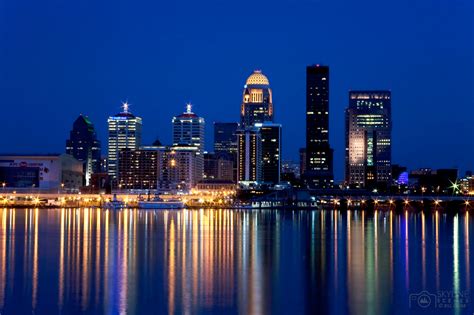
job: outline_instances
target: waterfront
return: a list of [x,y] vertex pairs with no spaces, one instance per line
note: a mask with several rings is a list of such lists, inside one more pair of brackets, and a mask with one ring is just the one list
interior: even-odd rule
[[[470,293],[472,280],[470,254],[473,221],[469,212],[462,211],[455,214],[437,212],[353,211],[290,211],[262,210],[258,211],[214,210],[149,211],[137,210],[108,211],[100,209],[0,209],[0,314],[79,314],[233,313],[257,314],[262,313],[297,314],[302,313],[355,314],[472,314],[474,309]],[[417,294],[425,290],[433,300],[425,308],[420,306]]]

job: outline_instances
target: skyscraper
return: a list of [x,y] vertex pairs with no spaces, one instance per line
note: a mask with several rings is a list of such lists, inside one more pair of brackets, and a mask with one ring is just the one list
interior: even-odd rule
[[214,152],[219,155],[227,155],[235,157],[237,153],[237,137],[236,133],[239,127],[239,124],[235,122],[214,122]]
[[186,112],[172,118],[173,139],[173,146],[187,146],[197,148],[195,165],[196,169],[196,183],[203,177],[204,169],[204,157],[205,135],[205,120],[192,112],[192,105],[187,103]]
[[83,163],[84,182],[87,187],[90,182],[91,174],[100,172],[101,152],[101,147],[100,142],[97,138],[96,132],[92,123],[87,116],[80,115],[74,122],[72,130],[70,132],[70,137],[66,142],[66,153],[71,155],[75,158]]
[[349,94],[349,105],[346,111],[346,162],[345,175],[346,183],[352,186],[369,188],[376,187],[386,188],[391,181],[391,91],[351,91]]
[[173,117],[172,121],[173,129],[173,145],[185,145],[197,147],[199,151],[204,151],[205,140],[204,136],[205,128],[205,122],[204,118],[200,117],[192,112],[192,105],[187,103],[185,112],[177,116]]
[[129,105],[125,102],[123,105],[123,111],[115,115],[108,118],[108,175],[115,179],[118,174],[118,159],[120,150],[125,149],[129,149],[136,150],[141,144],[142,123],[142,119],[129,112]]
[[273,114],[272,91],[270,87],[268,78],[259,70],[255,70],[248,78],[244,86],[243,97],[241,108],[241,126],[244,128],[251,127],[256,123],[262,123],[266,121],[273,122]]
[[259,129],[254,127],[250,127],[238,131],[237,135],[238,139],[238,151],[237,174],[237,178],[238,182],[257,182],[262,180],[262,146],[261,135]]
[[333,184],[333,151],[329,144],[329,66],[313,65],[306,68],[306,167],[305,180],[308,186],[312,188],[331,188]]
[[262,153],[262,178],[263,182],[273,183],[276,184],[280,182],[281,168],[281,150],[282,128],[280,124],[267,122],[263,123],[256,123],[255,125],[260,131],[262,145],[261,149]]

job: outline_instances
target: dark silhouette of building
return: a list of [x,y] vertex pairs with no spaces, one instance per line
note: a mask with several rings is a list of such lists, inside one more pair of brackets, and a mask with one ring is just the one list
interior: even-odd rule
[[101,172],[101,144],[97,137],[97,135],[93,125],[89,118],[81,114],[74,122],[72,130],[70,132],[70,137],[66,142],[66,153],[72,156],[83,163],[83,170],[84,178],[83,183],[87,186],[90,184],[91,174]]
[[222,155],[214,153],[204,153],[204,175],[203,179],[210,180],[210,179],[230,181],[232,182],[234,177],[234,160],[228,159],[226,155]]
[[229,156],[236,157],[237,151],[237,137],[236,133],[239,127],[239,124],[235,122],[214,122],[214,152],[218,154],[228,154]]
[[329,66],[313,65],[306,68],[306,171],[304,177],[307,184],[310,188],[331,188],[333,185],[333,151],[330,146],[329,141]]
[[262,145],[262,178],[263,182],[276,184],[280,182],[281,176],[281,150],[282,128],[280,124],[266,122],[262,124],[259,123],[255,125],[260,130]]

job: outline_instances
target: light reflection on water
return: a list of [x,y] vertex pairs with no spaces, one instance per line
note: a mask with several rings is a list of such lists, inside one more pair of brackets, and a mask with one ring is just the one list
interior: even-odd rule
[[[470,290],[470,228],[473,223],[466,211],[451,215],[439,213],[332,211],[255,211],[209,210],[155,211],[127,210],[114,212],[97,209],[0,209],[0,314],[71,314],[78,313],[103,314],[194,313],[198,312],[259,314],[266,313],[398,314],[409,312],[428,315],[427,310],[409,306],[410,295],[425,290],[434,294],[441,290],[461,294]],[[434,311],[449,314],[473,313],[473,303],[464,305],[455,298],[451,306]]]

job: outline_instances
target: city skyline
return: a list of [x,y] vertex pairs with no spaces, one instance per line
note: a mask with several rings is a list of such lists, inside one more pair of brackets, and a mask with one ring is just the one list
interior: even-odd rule
[[[420,167],[458,167],[461,174],[472,167],[474,127],[470,119],[473,114],[472,97],[473,75],[472,46],[465,38],[472,38],[472,1],[459,1],[456,6],[441,2],[435,7],[425,0],[412,10],[409,0],[389,5],[371,1],[340,6],[336,3],[306,3],[287,7],[287,2],[257,3],[256,9],[269,9],[261,17],[261,24],[270,23],[274,16],[285,16],[285,23],[269,28],[251,30],[259,36],[249,37],[249,30],[232,26],[252,22],[252,18],[234,14],[224,6],[216,6],[203,15],[209,18],[204,24],[194,13],[198,8],[192,3],[179,11],[170,3],[169,17],[157,11],[157,4],[138,8],[128,3],[121,7],[105,5],[92,13],[85,6],[53,7],[49,5],[30,3],[34,10],[24,10],[16,3],[5,4],[5,18],[1,20],[4,46],[0,51],[0,65],[3,70],[0,79],[4,116],[23,119],[5,119],[1,131],[16,136],[0,139],[1,151],[22,152],[62,152],[64,140],[75,117],[82,113],[88,116],[95,125],[100,142],[106,143],[106,118],[119,110],[120,102],[128,100],[131,104],[131,111],[144,118],[143,143],[150,144],[158,137],[163,143],[171,143],[169,118],[181,111],[186,102],[191,101],[207,121],[206,134],[211,135],[213,121],[238,122],[242,83],[254,69],[262,69],[272,82],[273,98],[277,108],[274,119],[283,125],[284,159],[298,160],[298,149],[304,146],[304,72],[307,65],[321,62],[331,67],[331,89],[330,142],[334,152],[334,166],[335,180],[342,180],[344,175],[344,110],[347,106],[347,91],[363,89],[369,90],[386,89],[393,93],[393,162],[414,169]],[[270,51],[254,49],[250,52],[241,43],[244,38],[249,40],[248,45],[258,45],[262,36],[276,47]],[[27,29],[20,22],[22,18],[43,23],[37,27]],[[170,35],[161,28],[169,22],[176,30]],[[57,13],[55,19],[46,20],[42,17],[50,11]],[[86,19],[90,22],[83,29],[76,26]],[[326,12],[314,19],[309,12]],[[35,124],[37,117],[42,117],[43,128]],[[364,41],[371,42],[370,49],[363,49]],[[171,22],[178,16],[187,23]],[[116,28],[120,21],[127,20],[126,26]],[[423,23],[419,22],[419,11],[423,9]],[[390,13],[382,16],[376,13],[384,9]],[[207,141],[206,150],[211,150],[213,142]],[[420,155],[420,138],[425,145]],[[91,36],[86,38],[81,35],[84,31]],[[26,54],[34,48],[35,54]]]

